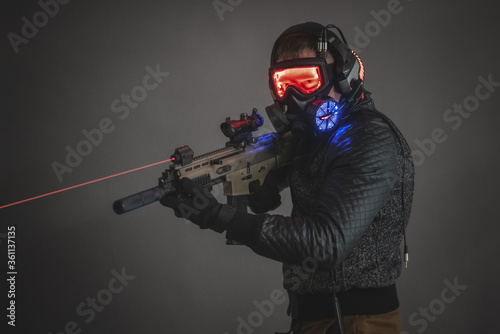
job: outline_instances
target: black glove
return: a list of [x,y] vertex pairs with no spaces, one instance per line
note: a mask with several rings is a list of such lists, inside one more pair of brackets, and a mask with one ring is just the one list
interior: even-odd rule
[[220,233],[224,232],[237,210],[229,205],[220,204],[211,193],[208,189],[200,187],[193,181],[187,177],[180,180],[180,188],[178,194],[163,197],[159,202],[162,204],[173,209],[176,216],[180,218],[184,218],[189,220],[203,229],[209,228]]
[[281,205],[281,199],[280,192],[278,186],[273,184],[275,183],[272,180],[274,176],[273,170],[266,177],[264,183],[260,188],[256,189],[250,189],[252,194],[248,196],[248,205],[252,212],[259,214],[265,213],[275,209]]

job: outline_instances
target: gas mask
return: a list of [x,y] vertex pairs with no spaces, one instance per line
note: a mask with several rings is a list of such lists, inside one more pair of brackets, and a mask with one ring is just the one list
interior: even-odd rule
[[339,121],[341,108],[338,103],[328,95],[334,85],[331,76],[333,69],[333,64],[327,64],[325,59],[315,58],[301,58],[281,62],[271,66],[269,70],[269,84],[276,103],[266,110],[277,131],[284,130],[291,130],[296,134],[313,134],[317,136],[331,131]]
[[[340,121],[345,118],[362,97],[363,87],[364,67],[358,56],[348,47],[342,32],[333,25],[324,26],[313,22],[307,22],[290,27],[282,33],[275,43],[271,55],[271,65],[269,69],[269,85],[275,104],[266,108],[269,117],[278,133],[290,130],[297,134],[313,135],[315,137],[331,134],[337,128]],[[307,36],[317,43],[317,56],[313,58],[300,58],[278,62],[275,59],[277,47],[283,40],[303,37]],[[342,95],[338,102],[328,95],[333,87]],[[329,64],[326,62],[328,52],[333,56],[334,62]],[[330,29],[336,28],[341,35],[342,40]]]

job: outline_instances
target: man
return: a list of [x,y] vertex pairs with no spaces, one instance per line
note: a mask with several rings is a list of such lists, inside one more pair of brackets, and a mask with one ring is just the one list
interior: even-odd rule
[[[289,293],[293,334],[334,333],[400,333],[399,303],[395,283],[401,272],[402,260],[400,246],[409,217],[413,193],[414,168],[409,147],[398,129],[387,117],[375,110],[373,101],[363,85],[364,69],[362,62],[331,29],[316,23],[308,22],[288,28],[276,41],[271,55],[270,86],[276,104],[266,109],[279,134],[292,131],[297,151],[294,162],[281,170],[271,172],[260,189],[249,197],[249,206],[257,215],[240,212],[229,206],[221,204],[208,193],[209,204],[198,214],[186,217],[203,228],[210,228],[248,246],[256,253],[283,263],[284,285]],[[191,180],[181,179],[183,193],[179,196],[169,196],[160,201],[165,205],[173,208],[180,217],[179,205],[194,205],[193,200],[202,191]],[[292,215],[288,217],[265,213],[280,205],[279,191],[290,186],[293,204]]]

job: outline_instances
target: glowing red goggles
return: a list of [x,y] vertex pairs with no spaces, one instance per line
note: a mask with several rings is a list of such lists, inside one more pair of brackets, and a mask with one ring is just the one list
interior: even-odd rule
[[289,94],[293,94],[300,99],[305,99],[318,94],[318,92],[328,86],[329,82],[326,62],[322,59],[314,58],[303,58],[280,62],[270,67],[269,72],[269,83],[275,99],[281,101],[285,100]]

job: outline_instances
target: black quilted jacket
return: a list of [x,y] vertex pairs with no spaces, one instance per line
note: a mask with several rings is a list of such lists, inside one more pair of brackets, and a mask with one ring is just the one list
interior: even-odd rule
[[414,169],[410,150],[402,135],[387,117],[376,111],[369,98],[351,113],[330,141],[319,142],[309,155],[292,165],[288,177],[293,203],[292,216],[265,214],[258,229],[252,231],[234,227],[228,231],[228,238],[237,238],[246,232],[254,235],[243,241],[257,253],[284,263],[284,287],[296,294],[332,293],[334,280],[336,291],[345,291],[354,288],[377,288],[392,285],[400,274],[402,263],[400,245],[404,230],[409,218],[413,193]]

